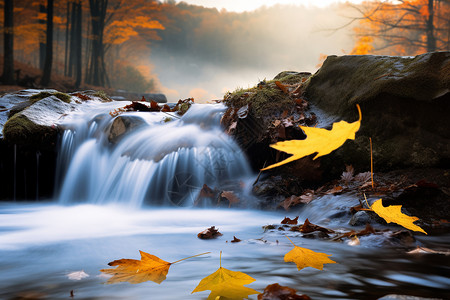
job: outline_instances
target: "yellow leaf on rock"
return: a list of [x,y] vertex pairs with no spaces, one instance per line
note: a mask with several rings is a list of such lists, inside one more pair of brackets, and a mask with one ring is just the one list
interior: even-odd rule
[[[116,269],[103,269],[99,271],[113,276],[105,283],[111,284],[121,282],[128,282],[134,284],[141,283],[147,281],[152,281],[159,284],[164,281],[171,265],[180,261],[187,259],[187,258],[179,260],[171,263],[163,260],[158,257],[142,251],[139,251],[141,255],[141,260],[129,259],[122,259],[113,261],[107,264],[110,266],[116,266]],[[207,253],[203,253],[195,256],[187,257],[189,258],[205,254]]]
[[284,262],[295,262],[299,271],[304,268],[308,267],[312,267],[323,271],[323,265],[327,263],[336,263],[336,262],[328,258],[329,255],[325,253],[321,253],[313,251],[309,249],[296,246],[291,240],[287,237],[295,247],[284,256]]
[[312,154],[317,153],[314,159],[330,153],[344,144],[347,139],[355,139],[355,133],[359,130],[362,118],[361,110],[358,104],[357,105],[359,116],[359,120],[352,123],[341,121],[333,124],[332,129],[330,130],[319,128],[300,126],[306,135],[306,139],[302,140],[290,140],[278,142],[269,146],[273,148],[293,155],[291,157],[262,169],[262,171],[277,167]]
[[419,218],[413,216],[409,216],[402,213],[401,210],[402,205],[392,205],[385,208],[382,204],[382,199],[378,199],[380,200],[375,201],[370,208],[378,215],[382,218],[388,223],[393,222],[413,231],[418,231],[427,234],[422,228],[414,224],[413,222],[419,220]]
[[253,294],[259,294],[259,292],[253,289],[243,286],[249,284],[255,281],[255,279],[248,275],[242,272],[232,271],[221,267],[221,261],[219,269],[210,275],[202,279],[196,288],[192,292],[192,293],[210,290],[211,292],[207,299],[208,300],[221,299],[222,297],[226,299],[243,299]]

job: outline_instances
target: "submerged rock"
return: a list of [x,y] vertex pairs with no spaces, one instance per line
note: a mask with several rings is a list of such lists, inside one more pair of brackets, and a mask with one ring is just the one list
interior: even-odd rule
[[146,124],[145,120],[137,116],[122,115],[115,118],[110,127],[109,126],[106,133],[108,137],[108,141],[111,143],[116,144],[127,134],[136,129]]

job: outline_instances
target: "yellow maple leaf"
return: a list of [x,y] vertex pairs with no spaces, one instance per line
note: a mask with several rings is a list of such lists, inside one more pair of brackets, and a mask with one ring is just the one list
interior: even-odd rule
[[325,253],[321,253],[313,251],[309,249],[296,246],[289,237],[286,236],[291,242],[295,247],[284,256],[284,262],[295,262],[299,271],[304,268],[308,267],[312,267],[323,271],[323,265],[327,263],[336,263],[336,262],[328,258],[329,255]]
[[171,265],[186,259],[209,253],[209,252],[204,253],[189,257],[170,263],[150,254],[139,250],[141,256],[141,260],[129,259],[122,259],[113,261],[107,264],[110,266],[116,266],[116,269],[103,269],[99,271],[113,276],[105,283],[111,284],[121,282],[128,282],[134,284],[141,283],[147,281],[152,281],[159,284],[164,281]]
[[359,130],[362,118],[361,110],[358,104],[356,104],[359,114],[359,120],[352,123],[341,121],[333,124],[331,130],[311,127],[299,126],[304,132],[307,137],[303,140],[290,140],[278,142],[269,146],[273,148],[294,155],[280,162],[271,165],[265,168],[261,169],[262,171],[277,167],[312,154],[317,152],[317,154],[313,159],[326,155],[343,145],[347,139],[355,139],[355,133]]
[[221,266],[221,252],[220,254],[220,266],[218,270],[201,280],[197,287],[192,292],[192,293],[210,290],[211,292],[207,299],[208,300],[213,300],[222,297],[226,299],[243,299],[252,294],[259,294],[259,292],[253,289],[243,286],[249,284],[255,281],[255,279],[248,275],[242,272],[233,271],[226,269]]
[[375,201],[370,208],[372,210],[378,215],[382,218],[388,223],[393,222],[413,231],[418,231],[427,234],[422,228],[414,224],[413,222],[419,220],[419,218],[413,216],[409,216],[402,213],[401,210],[402,205],[392,205],[385,208],[382,204],[382,199],[378,199],[380,200]]

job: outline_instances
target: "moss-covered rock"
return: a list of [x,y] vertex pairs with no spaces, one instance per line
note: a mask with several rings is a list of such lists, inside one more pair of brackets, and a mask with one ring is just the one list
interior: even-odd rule
[[357,120],[355,104],[360,104],[363,116],[361,128],[357,134],[355,141],[348,141],[340,148],[322,159],[323,166],[333,174],[341,172],[346,164],[351,164],[359,169],[368,170],[370,166],[369,136],[373,141],[373,151],[375,170],[386,171],[396,168],[411,167],[445,167],[450,165],[450,71],[450,52],[437,52],[411,57],[365,56],[332,56],[327,59],[321,69],[311,78],[305,92],[308,101],[317,108],[320,127],[329,127],[334,121],[343,119],[349,121]]
[[35,94],[30,97],[30,101],[32,104],[45,98],[52,96],[54,96],[60,100],[66,103],[70,103],[71,101],[71,96],[67,94],[59,92],[55,92],[43,91],[42,92]]
[[57,128],[56,124],[62,115],[68,113],[74,108],[74,104],[67,103],[52,95],[52,96],[41,99],[23,110],[13,115],[5,124],[3,129],[3,133],[5,141],[11,144],[16,144],[24,146],[31,146],[35,148],[40,148],[47,149],[52,148],[56,142],[57,134]]

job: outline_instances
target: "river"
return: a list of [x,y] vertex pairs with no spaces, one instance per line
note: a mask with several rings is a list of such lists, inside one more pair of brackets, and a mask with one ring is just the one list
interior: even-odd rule
[[[63,137],[59,167],[58,197],[49,201],[28,203],[10,202],[0,203],[0,299],[70,299],[72,291],[75,299],[207,299],[209,292],[191,293],[201,280],[219,268],[219,255],[222,250],[222,266],[230,270],[244,272],[256,280],[247,286],[261,292],[269,284],[278,283],[295,289],[313,299],[376,299],[388,294],[398,294],[447,299],[450,286],[450,256],[443,255],[407,254],[408,250],[418,245],[435,249],[448,249],[450,245],[450,234],[416,235],[416,241],[408,247],[386,243],[382,236],[360,237],[361,244],[353,247],[347,243],[303,238],[301,233],[275,230],[265,231],[263,226],[280,223],[285,216],[294,217],[298,215],[300,224],[307,218],[313,223],[339,230],[349,229],[348,217],[329,218],[358,200],[350,195],[327,195],[302,208],[288,212],[258,210],[258,200],[250,196],[247,182],[253,182],[256,175],[251,172],[242,153],[232,141],[221,133],[216,124],[222,110],[221,106],[195,107],[182,118],[167,122],[160,113],[152,113],[142,116],[148,126],[130,133],[111,149],[105,142],[108,125],[102,121],[106,111],[119,107],[111,103],[100,113],[91,107],[72,116],[62,124],[68,128]],[[123,258],[140,259],[139,250],[150,253],[170,262],[204,252],[210,253],[172,265],[165,281],[159,284],[153,282],[106,284],[107,278],[98,270],[108,268],[108,262]],[[216,207],[215,203],[203,203],[202,207],[194,207],[201,185],[206,182],[210,187],[228,185],[244,200],[240,208]],[[286,235],[298,246],[329,254],[336,264],[325,264],[323,271],[308,267],[298,272],[295,263],[286,263],[283,258],[293,247]],[[197,234],[210,226],[216,226],[224,236],[205,241],[197,238]],[[185,177],[188,185],[174,184],[174,178],[180,179],[181,174],[194,174],[193,179]],[[165,148],[167,153],[163,157],[155,158]],[[243,241],[236,243],[230,243],[234,236]],[[249,299],[258,299],[255,294]]]

